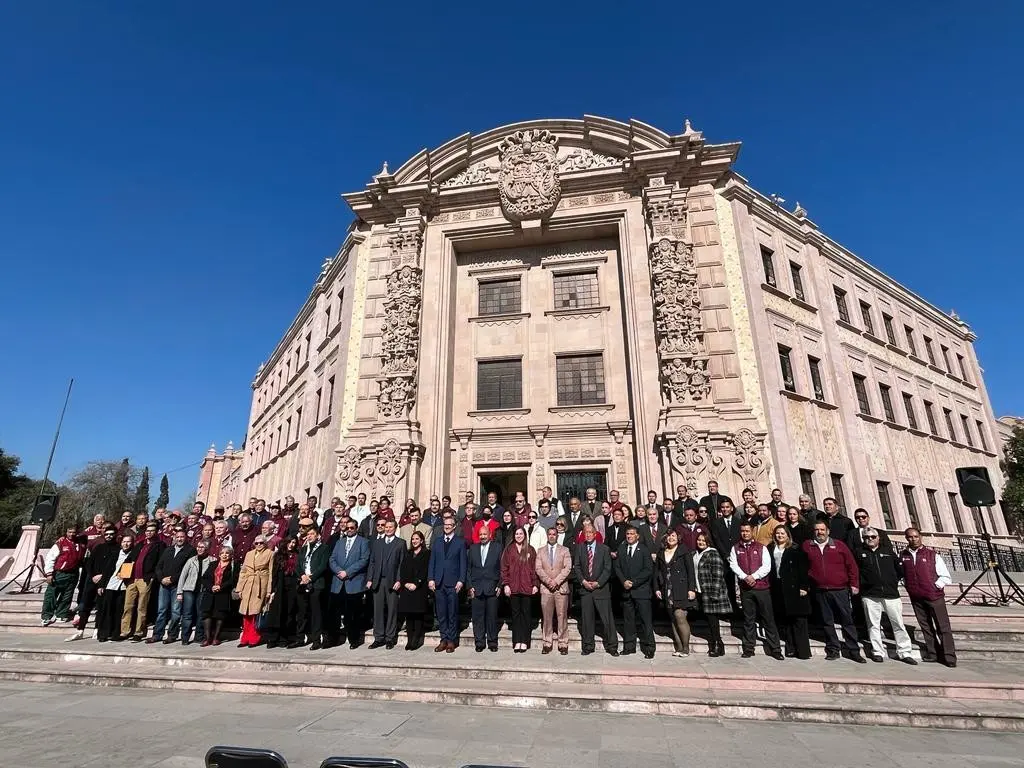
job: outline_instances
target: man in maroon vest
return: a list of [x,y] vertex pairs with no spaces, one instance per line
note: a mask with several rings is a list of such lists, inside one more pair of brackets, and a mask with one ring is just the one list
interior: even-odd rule
[[785,660],[781,647],[772,607],[769,578],[771,567],[771,558],[765,546],[753,540],[753,527],[744,521],[739,528],[740,541],[733,547],[729,557],[729,565],[740,586],[740,600],[744,621],[743,647],[742,658],[753,658],[757,637],[757,621],[761,622],[764,629],[769,655],[777,660]]
[[911,527],[904,532],[909,547],[902,552],[901,559],[904,583],[912,604],[917,622],[924,640],[925,649],[922,653],[922,660],[926,662],[940,661],[950,668],[957,666],[956,652],[944,596],[944,587],[952,582],[949,571],[941,556],[932,549],[922,545],[922,538],[919,530]]
[[77,524],[67,526],[65,535],[58,539],[48,551],[44,559],[44,574],[47,585],[42,606],[41,620],[42,626],[48,626],[57,620],[64,625],[70,622],[70,605],[78,579],[79,568],[83,561],[86,549],[84,541],[78,534],[79,530]]

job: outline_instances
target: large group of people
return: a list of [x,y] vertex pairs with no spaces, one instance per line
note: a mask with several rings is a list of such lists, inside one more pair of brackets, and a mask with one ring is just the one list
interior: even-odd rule
[[158,508],[153,515],[125,513],[114,523],[98,514],[84,531],[70,526],[44,556],[45,592],[41,623],[75,624],[70,640],[81,639],[94,612],[96,641],[220,645],[224,629],[241,627],[237,645],[320,649],[341,646],[360,647],[370,633],[369,649],[395,648],[404,625],[407,651],[422,648],[429,623],[437,625],[437,652],[454,653],[461,641],[460,610],[470,613],[475,651],[499,651],[499,625],[508,622],[513,653],[525,653],[534,645],[534,618],[539,610],[541,654],[569,653],[568,618],[576,614],[583,656],[595,653],[598,636],[606,653],[656,655],[655,618],[667,622],[676,658],[690,655],[693,622],[706,624],[709,657],[725,655],[720,621],[742,616],[742,657],[753,657],[759,645],[775,660],[811,658],[809,626],[814,617],[825,636],[825,658],[865,662],[857,626],[863,627],[870,659],[881,663],[887,656],[880,623],[884,614],[891,626],[898,660],[916,665],[903,617],[900,583],[904,585],[920,628],[923,660],[957,665],[943,589],[951,580],[946,564],[913,527],[905,531],[907,546],[897,555],[886,532],[872,526],[868,511],[858,508],[850,520],[830,497],[819,512],[805,494],[791,507],[776,488],[768,502],[756,502],[753,490],[744,489],[739,507],[711,481],[706,496],[695,500],[682,485],[673,499],[650,492],[646,503],[631,509],[614,489],[602,500],[594,487],[563,502],[547,488],[533,505],[518,491],[507,508],[491,492],[480,506],[471,492],[456,509],[450,497],[432,497],[424,510],[411,498],[398,510],[387,496],[336,498],[323,510],[315,496],[298,505],[290,495],[280,504],[256,499],[208,514],[199,501],[187,515]]

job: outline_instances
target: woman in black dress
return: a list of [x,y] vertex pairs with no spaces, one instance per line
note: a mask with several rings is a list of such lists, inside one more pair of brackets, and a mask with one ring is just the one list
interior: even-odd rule
[[204,639],[200,646],[220,645],[220,633],[224,620],[234,614],[232,593],[238,579],[238,567],[234,562],[234,551],[228,547],[221,547],[218,557],[218,562],[207,569],[202,578],[203,587],[200,606],[200,610],[204,625]]
[[263,632],[268,648],[284,647],[295,638],[298,577],[298,541],[293,537],[289,537],[278,546],[272,571],[273,579],[270,589],[269,604],[265,614]]
[[690,629],[686,612],[697,607],[697,600],[694,565],[691,555],[680,543],[678,534],[673,528],[664,536],[665,546],[656,558],[656,597],[664,601],[670,621],[674,649],[673,657],[688,658],[690,649]]
[[424,617],[428,608],[427,582],[429,559],[429,552],[426,548],[423,533],[414,530],[410,538],[410,548],[403,559],[400,569],[400,580],[402,587],[399,597],[398,611],[404,617],[407,639],[406,650],[416,650],[422,646],[424,641]]
[[810,586],[808,573],[810,564],[806,554],[800,546],[795,544],[786,524],[776,528],[773,535],[774,542],[767,548],[772,561],[770,579],[772,602],[780,635],[785,644],[785,656],[801,659],[811,659],[808,629],[808,617],[812,611],[809,596]]

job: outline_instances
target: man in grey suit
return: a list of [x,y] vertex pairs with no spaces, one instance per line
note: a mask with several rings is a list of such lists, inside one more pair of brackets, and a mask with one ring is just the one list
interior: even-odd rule
[[385,646],[391,650],[397,645],[398,623],[398,602],[401,588],[400,571],[406,550],[405,541],[396,535],[396,520],[388,520],[385,525],[384,537],[371,542],[371,550],[367,575],[366,588],[373,593],[373,623],[374,641],[369,646],[370,650]]
[[476,652],[482,652],[486,644],[492,652],[498,651],[498,636],[497,605],[501,566],[501,548],[499,544],[491,540],[491,530],[486,526],[481,526],[479,533],[480,542],[471,546],[468,554],[467,585],[471,602],[473,627]]
[[580,627],[582,655],[589,655],[595,651],[595,609],[602,622],[604,648],[609,655],[618,656],[618,641],[612,614],[610,591],[608,585],[612,572],[612,563],[608,547],[596,542],[596,528],[587,525],[584,529],[584,542],[578,545],[575,552],[574,571],[575,578],[580,587]]

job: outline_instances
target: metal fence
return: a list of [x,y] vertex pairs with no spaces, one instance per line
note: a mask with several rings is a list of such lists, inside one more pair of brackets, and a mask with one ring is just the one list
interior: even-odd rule
[[[983,569],[988,561],[988,550],[986,542],[982,539],[969,536],[955,536],[955,546],[948,548],[936,547],[935,550],[943,559],[951,571],[977,571]],[[1014,572],[1024,572],[1024,549],[993,543],[993,551],[1004,570]],[[901,554],[907,545],[903,542],[893,540],[893,547],[897,555]]]

